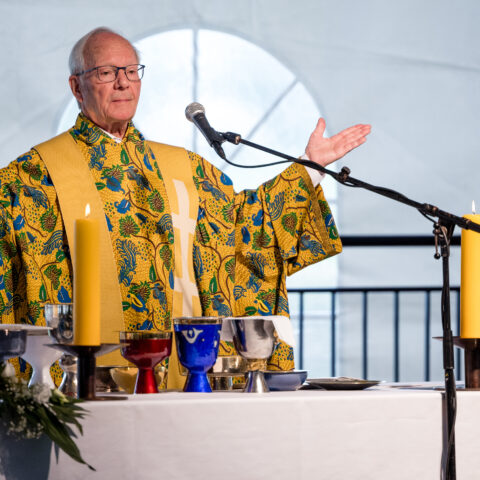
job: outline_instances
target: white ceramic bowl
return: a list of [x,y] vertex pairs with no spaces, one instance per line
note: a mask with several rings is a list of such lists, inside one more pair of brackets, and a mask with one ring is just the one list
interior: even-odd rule
[[293,370],[291,371],[265,371],[264,376],[265,380],[270,391],[293,391],[298,389],[305,381],[307,377],[307,371],[301,370]]

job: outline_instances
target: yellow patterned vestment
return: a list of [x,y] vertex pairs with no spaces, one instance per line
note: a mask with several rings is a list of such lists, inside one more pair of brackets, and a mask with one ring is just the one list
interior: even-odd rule
[[[195,274],[204,315],[288,315],[286,276],[341,251],[341,245],[331,213],[320,186],[314,188],[304,166],[293,165],[257,189],[235,193],[230,178],[196,154],[189,152],[192,174],[198,192],[199,206],[193,250]],[[115,258],[124,311],[125,329],[171,329],[171,291],[174,286],[174,258],[172,221],[161,174],[163,158],[155,158],[141,133],[131,123],[121,143],[117,143],[81,114],[70,133],[87,162],[103,203]],[[2,322],[45,325],[42,303],[64,303],[72,301],[72,273],[71,259],[55,190],[44,164],[38,153],[33,149],[0,171],[0,311]],[[293,369],[293,351],[287,344],[280,343],[269,362],[269,369]],[[233,345],[222,342],[220,355],[233,354]],[[156,175],[155,189],[147,178]],[[21,362],[19,368],[25,371],[26,365]]]

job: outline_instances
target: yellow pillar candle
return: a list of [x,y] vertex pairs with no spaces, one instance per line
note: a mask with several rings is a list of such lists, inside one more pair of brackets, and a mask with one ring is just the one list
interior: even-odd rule
[[74,286],[73,290],[74,298],[74,345],[100,345],[100,265],[99,242],[99,225],[97,220],[88,218],[89,214],[89,205],[86,207],[86,218],[76,220],[74,234],[75,241],[74,248]]
[[[460,336],[463,338],[480,338],[480,234],[471,230],[463,229],[461,235],[461,277],[460,300]],[[470,214],[463,217],[474,222],[480,224],[480,215],[476,214]],[[473,203],[471,211],[475,210]]]

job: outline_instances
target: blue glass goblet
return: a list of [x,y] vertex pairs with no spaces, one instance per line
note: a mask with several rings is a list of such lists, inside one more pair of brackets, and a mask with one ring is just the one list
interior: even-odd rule
[[206,373],[214,364],[216,360],[219,348],[222,319],[218,317],[182,317],[174,319],[174,326],[178,357],[181,364],[189,370],[186,384],[184,388],[184,392],[212,392],[210,384]]

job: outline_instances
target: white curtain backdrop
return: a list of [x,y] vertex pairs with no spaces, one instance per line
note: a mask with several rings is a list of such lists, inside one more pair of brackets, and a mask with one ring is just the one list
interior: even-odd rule
[[[2,85],[0,129],[0,166],[5,165],[32,146],[56,134],[58,123],[71,97],[68,89],[67,57],[75,41],[92,28],[103,25],[119,31],[135,42],[155,33],[181,28],[205,28],[237,35],[261,47],[283,63],[305,86],[326,118],[329,131],[333,133],[357,122],[372,123],[373,130],[367,143],[339,163],[350,167],[354,176],[372,183],[396,189],[416,200],[433,204],[459,215],[469,213],[472,200],[480,201],[478,165],[480,93],[480,30],[478,26],[480,3],[475,0],[448,1],[444,0],[340,0],[335,2],[323,0],[243,0],[239,2],[220,0],[178,0],[96,1],[24,0],[20,2],[0,0],[0,39],[2,47]],[[414,250],[349,248],[339,258],[339,282],[344,285],[367,283],[375,285],[441,284],[441,264],[433,260],[433,249],[421,248]],[[415,211],[372,194],[339,186],[337,223],[342,234],[430,234],[432,225]],[[459,250],[454,248],[452,259],[452,284],[459,281]],[[308,133],[298,143],[298,154],[302,153]],[[170,114],[158,105],[158,116]],[[295,123],[295,118],[285,117],[285,123]]]

